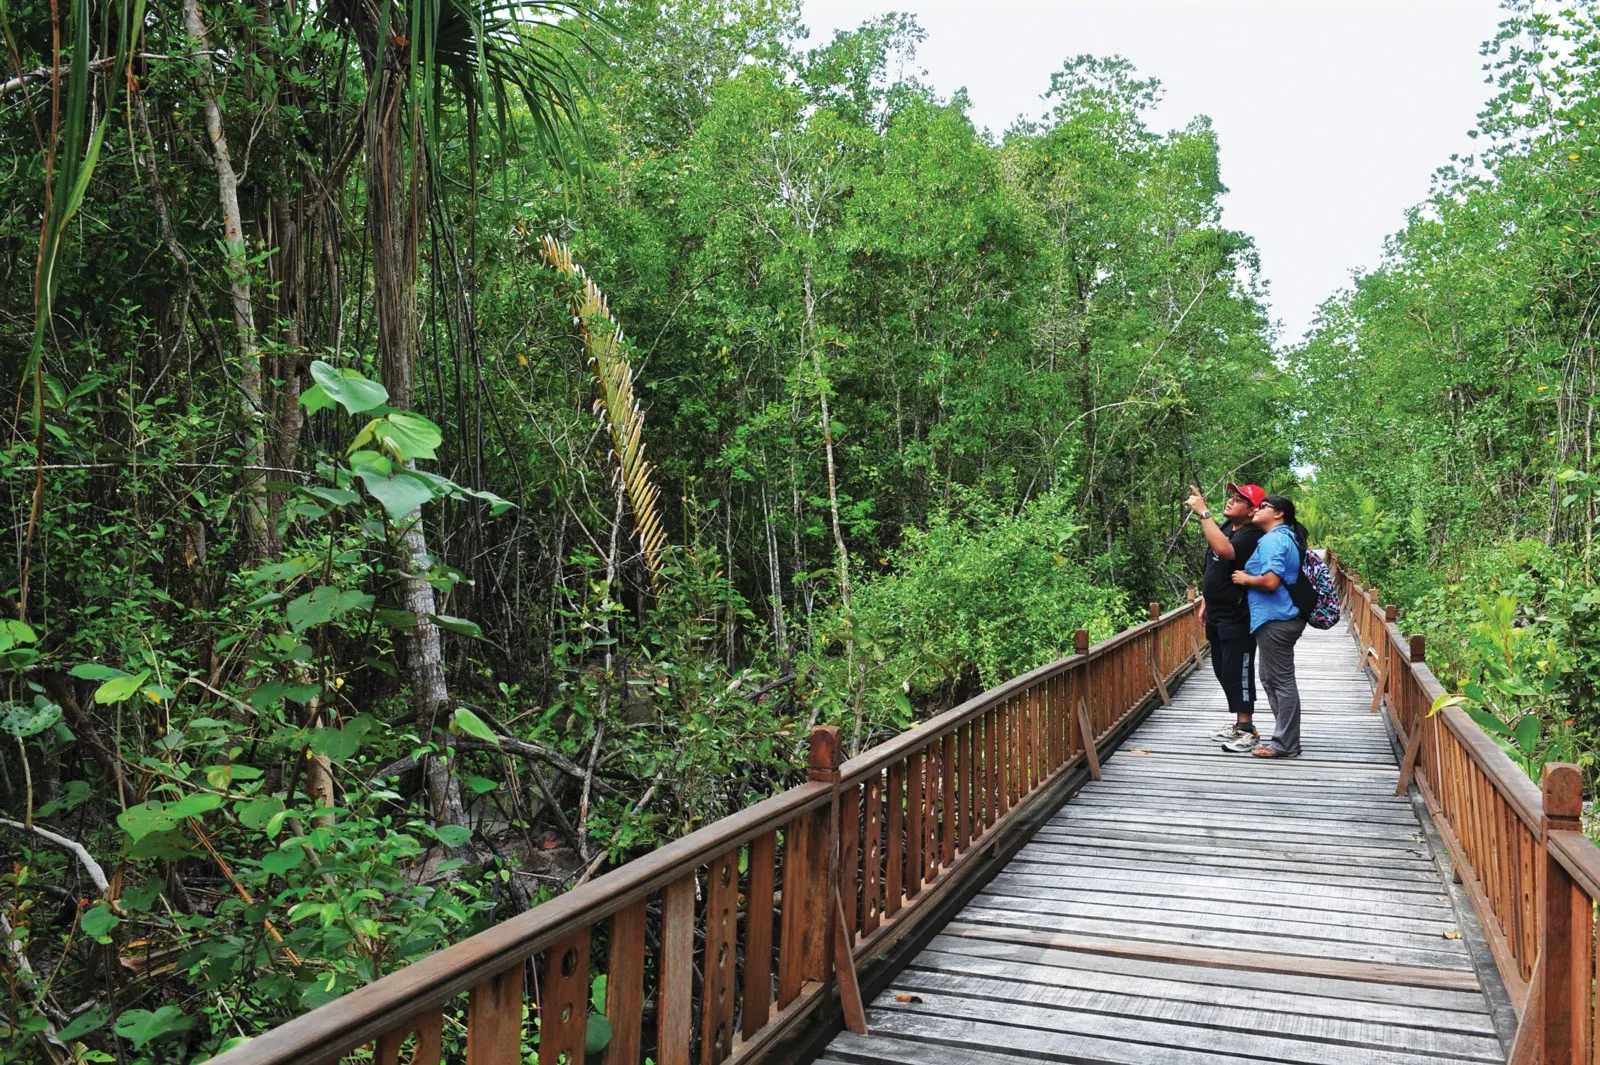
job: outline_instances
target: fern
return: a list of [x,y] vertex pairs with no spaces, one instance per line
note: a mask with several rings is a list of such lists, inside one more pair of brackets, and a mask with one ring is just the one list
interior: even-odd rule
[[632,367],[628,357],[626,336],[610,311],[605,296],[572,257],[570,247],[547,234],[539,244],[545,263],[558,272],[569,275],[581,282],[572,300],[572,312],[598,385],[595,410],[607,424],[634,520],[636,535],[653,588],[659,591],[666,534],[658,509],[659,493],[653,464],[646,458],[643,440],[644,417],[635,398]]

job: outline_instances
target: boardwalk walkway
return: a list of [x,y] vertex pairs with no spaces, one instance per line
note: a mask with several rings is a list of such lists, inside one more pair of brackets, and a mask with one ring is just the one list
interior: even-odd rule
[[1221,695],[1207,669],[1196,674],[1106,763],[1104,781],[1089,784],[1047,824],[871,1004],[868,1035],[841,1034],[829,1045],[824,1062],[1001,1065],[1022,1060],[1170,1065],[1290,1062],[1305,1065],[1429,1065],[1506,1060],[1451,903],[1410,800],[1393,797],[1398,768],[1384,726],[1368,709],[1372,687],[1357,670],[1357,648],[1342,625],[1327,633],[1309,630],[1299,647],[1305,757],[1272,763],[1223,752],[1208,736],[1226,719]]

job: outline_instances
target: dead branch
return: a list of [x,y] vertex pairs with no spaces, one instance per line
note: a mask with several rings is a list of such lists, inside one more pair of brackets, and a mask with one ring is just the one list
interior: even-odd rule
[[[76,856],[103,898],[110,898],[110,884],[102,866],[94,859],[83,845],[66,837],[35,824],[31,828],[31,832]],[[19,831],[28,832],[30,828],[22,823],[6,818],[0,817],[0,823]]]

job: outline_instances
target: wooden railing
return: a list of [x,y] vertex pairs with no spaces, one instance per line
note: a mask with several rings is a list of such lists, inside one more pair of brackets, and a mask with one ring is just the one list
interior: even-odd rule
[[1548,762],[1543,768],[1542,789],[1460,708],[1451,704],[1430,712],[1445,691],[1426,664],[1423,637],[1401,635],[1393,607],[1380,606],[1377,595],[1353,572],[1332,558],[1354,635],[1377,682],[1372,709],[1380,709],[1404,750],[1397,795],[1416,783],[1476,912],[1499,973],[1521,1022],[1510,1062],[1552,1065],[1590,1061],[1595,1045],[1595,904],[1600,898],[1600,850],[1581,833],[1581,775],[1575,766]]
[[1167,686],[1200,657],[1205,634],[1192,601],[1165,616],[1151,603],[1151,619],[1090,649],[1081,630],[1074,655],[1007,682],[841,765],[838,730],[824,726],[811,734],[809,781],[701,829],[589,883],[280,1026],[211,1060],[214,1065],[328,1065],[371,1044],[377,1065],[438,1065],[446,1039],[464,1040],[467,1065],[522,1065],[526,1046],[536,1047],[541,1065],[584,1065],[592,979],[607,974],[604,1015],[612,1030],[605,1065],[716,1065],[754,1060],[823,1014],[859,1029],[864,1023],[856,970],[883,954],[983,868],[982,858],[1010,833],[1063,798],[1084,769],[1098,778],[1101,747],[1155,701],[1167,702]]

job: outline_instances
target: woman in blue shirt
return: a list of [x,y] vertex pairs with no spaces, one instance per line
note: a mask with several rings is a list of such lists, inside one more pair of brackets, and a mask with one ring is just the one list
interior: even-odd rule
[[1300,736],[1301,705],[1295,676],[1294,647],[1307,625],[1293,603],[1288,588],[1300,578],[1301,553],[1295,530],[1294,503],[1283,495],[1267,495],[1252,520],[1266,532],[1242,571],[1233,572],[1233,582],[1246,587],[1252,634],[1256,639],[1260,678],[1275,719],[1273,739],[1251,750],[1254,757],[1291,758],[1301,755]]

